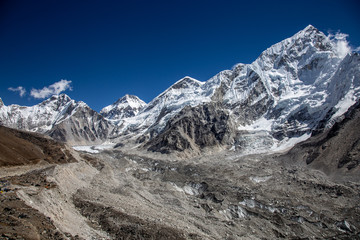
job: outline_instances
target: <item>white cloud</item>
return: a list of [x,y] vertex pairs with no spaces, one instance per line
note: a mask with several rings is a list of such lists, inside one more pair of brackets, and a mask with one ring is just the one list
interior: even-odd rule
[[8,90],[11,91],[15,92],[19,92],[20,97],[23,97],[25,95],[26,91],[26,89],[24,87],[20,86],[16,87],[18,88],[9,87]]
[[40,99],[46,98],[53,95],[57,95],[64,91],[69,90],[71,91],[72,89],[70,85],[72,81],[70,81],[62,79],[62,80],[59,81],[47,87],[45,87],[41,89],[35,89],[33,88],[30,93],[31,96],[35,98]]
[[336,41],[336,50],[339,57],[342,58],[346,56],[347,54],[351,53],[351,48],[349,45],[347,40],[345,39],[349,36],[346,34],[340,33],[336,33],[334,37]]

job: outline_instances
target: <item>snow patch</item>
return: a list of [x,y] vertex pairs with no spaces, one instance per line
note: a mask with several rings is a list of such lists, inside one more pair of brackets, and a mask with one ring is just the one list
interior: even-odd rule
[[264,116],[255,121],[251,124],[247,125],[242,125],[238,126],[238,130],[251,131],[271,131],[271,127],[274,121],[275,120],[267,119]]
[[257,183],[265,182],[269,180],[269,178],[270,180],[272,176],[261,176],[263,177],[257,176],[251,176],[250,179],[252,182]]
[[112,143],[104,143],[106,144],[97,145],[79,146],[73,146],[72,148],[77,151],[79,151],[91,153],[98,153],[104,150],[111,149],[113,148],[114,144]]
[[344,114],[351,106],[355,104],[357,99],[357,95],[359,95],[360,89],[360,87],[354,88],[353,82],[355,77],[353,77],[351,81],[352,82],[351,85],[350,89],[342,99],[336,104],[334,108],[338,110],[336,112],[332,117],[332,119],[335,119],[340,116]]
[[184,193],[184,190],[176,185],[175,183],[170,182],[170,183],[174,188],[176,191]]
[[101,151],[94,149],[94,146],[73,146],[72,148],[77,151],[80,151],[90,153],[98,153]]
[[308,139],[311,135],[311,133],[307,133],[300,136],[298,137],[286,138],[278,143],[273,145],[270,150],[274,152],[280,152],[285,151],[290,149],[298,143],[302,142]]
[[198,191],[195,189],[189,186],[184,186],[184,187],[183,189],[186,194],[191,195],[198,195]]

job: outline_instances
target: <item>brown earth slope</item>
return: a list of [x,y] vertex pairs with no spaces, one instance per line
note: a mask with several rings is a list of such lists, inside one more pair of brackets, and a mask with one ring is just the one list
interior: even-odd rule
[[76,161],[64,145],[42,135],[28,132],[20,131],[0,126],[0,223],[0,239],[65,239],[64,233],[60,232],[54,225],[52,220],[28,205],[18,197],[18,190],[24,188],[31,188],[35,192],[39,192],[45,189],[56,188],[56,184],[47,181],[46,171],[54,168],[54,164],[60,164]]
[[68,150],[66,150],[64,145],[53,140],[45,137],[39,134],[21,131],[0,126],[0,166],[11,166],[31,164],[35,164],[44,161],[48,163],[61,163],[72,162],[75,160],[71,155]]

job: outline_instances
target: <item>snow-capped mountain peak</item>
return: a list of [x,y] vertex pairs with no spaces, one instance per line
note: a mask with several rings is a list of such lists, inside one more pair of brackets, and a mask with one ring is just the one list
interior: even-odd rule
[[0,110],[0,117],[2,124],[10,127],[32,131],[41,132],[45,132],[51,129],[56,122],[70,114],[75,107],[75,101],[65,94],[55,95],[44,101],[36,105],[28,107],[24,106],[15,105],[3,106]]
[[[280,99],[291,98],[309,93],[314,87],[326,84],[325,82],[336,72],[336,68],[343,59],[343,55],[346,50],[345,48],[338,48],[339,42],[345,41],[345,39],[336,39],[326,35],[311,25],[300,31],[293,36],[275,44],[266,50],[249,66],[244,70],[252,73],[254,77],[258,76],[262,81],[267,92],[277,104]],[[346,46],[346,44],[341,43],[340,46]],[[242,75],[249,75],[243,71]],[[343,54],[338,54],[340,50]]]
[[140,108],[147,104],[142,100],[136,96],[135,95],[131,95],[127,94],[125,96],[119,99],[116,103],[128,103],[130,107],[135,108]]
[[188,76],[185,76],[185,77],[179,80],[170,87],[169,89],[182,89],[187,88],[198,87],[204,84],[204,83],[200,81],[195,79]]
[[61,95],[54,95],[49,98],[50,99],[45,100],[39,104],[39,106],[50,107],[55,111],[59,110],[63,107],[70,103],[70,102],[75,103],[75,101],[71,99],[68,95],[64,94],[59,94]]
[[108,106],[103,108],[100,112],[100,114],[104,116],[105,118],[113,120],[117,120],[132,117],[138,114],[141,109],[147,104],[136,96],[126,94],[126,95],[119,99],[114,103]]
[[111,123],[107,122],[104,118],[93,110],[85,103],[81,101],[77,102],[65,94],[58,95],[55,95],[44,101],[36,105],[30,107],[14,105],[4,106],[0,108],[0,125],[25,130],[47,134],[59,140],[68,142],[70,144],[76,143],[77,144],[93,142],[101,142],[107,137],[112,128]]
[[230,70],[221,71],[209,80],[202,82],[187,76],[177,81],[147,104],[134,95],[126,95],[110,105],[102,109],[99,115],[82,102],[76,102],[64,94],[52,97],[33,107],[21,107],[16,105],[6,106],[0,101],[0,120],[2,124],[12,127],[41,132],[50,131],[60,139],[67,139],[71,135],[76,141],[83,137],[91,141],[108,138],[117,141],[127,141],[142,142],[153,151],[166,150],[166,144],[175,144],[183,147],[174,149],[198,149],[212,145],[231,145],[231,148],[247,153],[252,151],[256,153],[293,146],[296,142],[304,140],[310,136],[313,130],[331,126],[352,105],[360,99],[360,56],[356,53],[351,53],[345,34],[326,35],[311,25],[294,35],[268,48],[251,64],[237,64]]
[[[309,137],[313,129],[317,128],[320,121],[329,121],[327,114],[338,112],[335,116],[343,114],[360,96],[359,67],[358,57],[354,56],[351,60],[347,57],[349,50],[345,37],[346,35],[327,36],[310,24],[303,30],[265,50],[252,64],[237,64],[230,70],[223,71],[199,86],[194,86],[188,92],[186,88],[180,88],[182,91],[176,91],[171,87],[148,105],[148,109],[160,108],[156,111],[158,118],[153,116],[151,129],[164,129],[165,123],[187,105],[193,107],[211,102],[223,103],[222,107],[230,113],[234,124],[240,133],[233,139],[236,143],[237,148],[241,148],[245,151],[255,150],[256,152],[267,151],[271,149],[282,149],[290,146]],[[167,126],[168,136],[162,135],[162,141],[170,141],[177,130]],[[187,127],[178,125],[178,130]],[[157,138],[156,146],[161,146]],[[189,141],[185,138],[179,141]],[[181,116],[174,117],[181,120]],[[186,93],[189,98],[183,97]],[[162,121],[158,121],[161,116]]]

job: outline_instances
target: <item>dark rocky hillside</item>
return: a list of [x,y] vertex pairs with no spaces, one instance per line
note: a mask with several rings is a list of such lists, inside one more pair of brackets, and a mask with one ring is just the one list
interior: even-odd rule
[[287,154],[281,158],[289,164],[300,163],[305,163],[309,167],[320,170],[329,176],[334,180],[346,180],[358,182],[360,181],[359,167],[360,159],[360,102],[358,102],[345,114],[343,120],[337,123],[329,130],[317,134],[306,141],[297,145]]
[[168,153],[176,151],[179,152],[189,150],[198,151],[207,147],[214,147],[227,144],[231,142],[234,131],[232,122],[229,113],[221,108],[220,104],[213,103],[209,103],[193,107],[187,106],[168,122],[163,132],[148,142],[145,146],[151,151],[164,153]]

